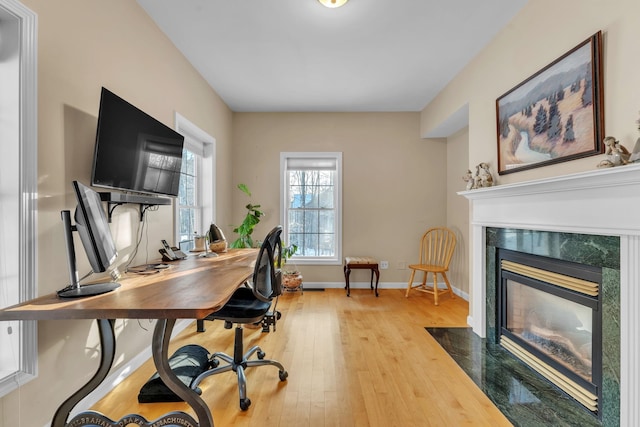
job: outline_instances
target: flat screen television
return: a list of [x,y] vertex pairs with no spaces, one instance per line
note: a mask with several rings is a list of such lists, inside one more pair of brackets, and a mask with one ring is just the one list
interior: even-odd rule
[[91,185],[100,187],[125,191],[174,197],[178,195],[184,137],[175,131],[105,88],[102,87],[92,171]]
[[72,181],[77,201],[74,217],[75,225],[71,225],[71,216],[70,211],[64,209],[61,213],[64,228],[70,284],[62,290],[58,291],[58,295],[63,298],[81,297],[105,293],[118,288],[121,284],[114,282],[105,282],[81,285],[77,269],[75,249],[72,232],[77,231],[94,274],[104,272],[113,264],[117,257],[117,251],[102,204],[100,195],[90,188],[76,181]]

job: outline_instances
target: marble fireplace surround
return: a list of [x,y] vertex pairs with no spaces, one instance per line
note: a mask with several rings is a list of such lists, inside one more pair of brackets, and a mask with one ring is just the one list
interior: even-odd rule
[[486,334],[486,228],[509,228],[613,236],[620,237],[620,353],[620,425],[640,425],[640,406],[636,404],[640,398],[640,307],[640,164],[624,166],[462,192],[458,193],[471,201],[471,297],[468,323],[477,335],[484,338]]

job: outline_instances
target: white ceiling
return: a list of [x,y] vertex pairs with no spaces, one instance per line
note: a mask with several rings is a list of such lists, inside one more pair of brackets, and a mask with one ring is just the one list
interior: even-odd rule
[[443,88],[509,21],[528,0],[351,0],[342,8],[328,9],[312,0],[136,0],[234,112],[299,112],[421,111]]

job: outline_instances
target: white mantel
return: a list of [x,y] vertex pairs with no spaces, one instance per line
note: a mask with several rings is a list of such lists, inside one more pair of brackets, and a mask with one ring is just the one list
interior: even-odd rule
[[468,323],[479,336],[486,337],[486,314],[485,310],[486,288],[486,254],[485,227],[552,231],[616,236],[620,237],[621,291],[621,426],[640,425],[640,386],[640,287],[640,164],[629,165],[525,182],[467,191],[457,193],[470,200],[471,243],[471,303]]

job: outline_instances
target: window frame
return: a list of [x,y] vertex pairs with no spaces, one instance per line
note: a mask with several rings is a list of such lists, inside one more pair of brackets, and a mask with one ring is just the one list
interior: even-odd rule
[[[0,288],[5,285],[12,287],[18,294],[19,301],[23,302],[35,298],[38,290],[37,253],[37,135],[37,15],[19,2],[14,0],[0,0],[0,17],[6,18],[2,31],[3,41],[11,47],[18,47],[17,63],[12,64],[3,77],[7,83],[15,79],[15,92],[8,98],[4,98],[15,115],[16,121],[9,124],[11,133],[15,133],[15,146],[7,146],[5,155],[0,159],[5,173],[15,175],[16,179],[10,191],[4,194],[4,199],[14,206],[17,218],[14,230],[18,241],[11,236],[0,236],[4,241],[2,247],[11,249],[12,253],[17,259],[16,274],[0,280]],[[18,362],[18,369],[4,375],[0,380],[0,397],[4,396],[38,376],[38,358],[37,321],[6,321],[0,323],[2,330],[19,335]]]
[[[195,189],[194,201],[194,205],[184,205],[180,204],[180,195],[176,199],[176,245],[182,250],[192,249],[192,247],[184,248],[181,245],[188,242],[193,242],[193,236],[185,240],[181,240],[180,225],[180,217],[181,209],[193,209],[195,212],[195,222],[192,229],[200,235],[204,232],[203,225],[203,193],[202,189],[203,185],[202,181],[203,163],[204,163],[202,150],[199,152],[194,151],[192,146],[188,146],[185,143],[183,150],[189,151],[195,157],[194,174],[193,172]],[[181,180],[182,178],[182,171],[181,173]]]
[[[176,112],[175,115],[176,131],[185,137],[185,148],[189,149],[190,147],[195,150],[197,155],[201,155],[197,165],[198,169],[196,179],[197,194],[200,216],[199,224],[194,225],[195,229],[201,235],[207,232],[210,224],[205,218],[211,218],[210,223],[215,223],[216,202],[215,191],[216,140],[216,139],[191,122],[183,116]],[[179,223],[179,212],[180,206],[177,197],[174,203],[174,239],[176,246],[180,246]]]
[[291,261],[301,265],[342,265],[342,259],[342,177],[343,173],[342,162],[342,152],[280,152],[280,222],[283,227],[283,238],[284,244],[288,244],[289,226],[288,219],[289,205],[288,207],[289,193],[289,185],[287,163],[292,159],[318,159],[322,158],[335,160],[336,167],[334,185],[334,201],[335,221],[334,225],[335,241],[335,252],[333,256],[329,257],[307,256],[302,256],[298,254],[291,257]]

